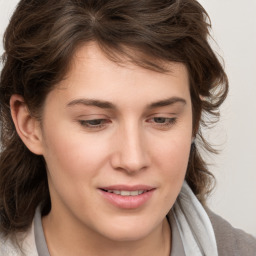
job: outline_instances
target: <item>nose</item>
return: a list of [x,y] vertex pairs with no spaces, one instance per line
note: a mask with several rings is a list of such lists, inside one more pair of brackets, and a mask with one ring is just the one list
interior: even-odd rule
[[124,127],[115,138],[114,149],[114,153],[112,154],[111,163],[114,169],[122,170],[130,174],[134,174],[142,170],[145,170],[150,165],[150,160],[146,143],[145,134],[144,136],[143,130],[136,126],[130,126],[128,127]]

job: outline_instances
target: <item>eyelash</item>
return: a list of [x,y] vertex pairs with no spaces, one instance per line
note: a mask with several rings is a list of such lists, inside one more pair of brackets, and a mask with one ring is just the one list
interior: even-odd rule
[[[155,117],[151,118],[147,120],[149,123],[153,123],[153,125],[158,127],[159,128],[163,129],[167,129],[174,125],[176,123],[177,119],[178,118],[174,118],[158,117]],[[160,121],[164,121],[162,122],[156,122],[156,120]]]
[[[99,129],[104,128],[106,124],[110,122],[106,119],[93,119],[89,120],[79,120],[79,123],[84,127],[91,129]],[[92,124],[92,123],[96,123],[97,124]],[[91,125],[90,123],[91,121]],[[99,125],[98,123],[99,121]]]
[[[176,123],[177,119],[177,118],[156,117],[152,117],[154,118],[146,119],[147,123],[152,123],[154,126],[155,127],[162,129],[167,129],[174,125]],[[100,130],[105,128],[107,124],[112,122],[106,119],[92,119],[90,120],[79,120],[80,125],[84,127],[89,129]],[[156,122],[159,121],[161,122]]]

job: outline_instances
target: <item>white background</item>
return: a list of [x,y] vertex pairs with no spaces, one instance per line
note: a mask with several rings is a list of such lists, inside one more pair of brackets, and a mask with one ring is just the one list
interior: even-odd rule
[[222,150],[221,154],[210,161],[213,165],[211,169],[217,179],[217,186],[209,203],[212,209],[219,214],[230,221],[232,225],[236,226],[256,235],[256,14],[256,0],[200,0],[200,2],[208,12],[211,18],[213,27],[213,36],[218,45],[217,50],[224,59],[226,70],[230,83],[230,91],[227,100],[222,108],[222,112],[221,123],[210,134],[211,141],[219,146]]
[[[221,149],[221,154],[217,156],[209,157],[210,169],[217,178],[217,185],[209,201],[209,205],[214,211],[222,216],[229,221],[233,225],[256,235],[256,14],[256,0],[199,0],[208,12],[211,18],[213,27],[212,34],[217,43],[213,44],[214,49],[224,58],[226,70],[230,81],[230,92],[227,100],[221,110],[222,114],[220,123],[212,130],[207,133],[212,143],[218,145],[218,149]],[[2,39],[4,30],[7,25],[10,16],[18,0],[0,0],[0,38]],[[4,52],[0,43],[0,53]]]

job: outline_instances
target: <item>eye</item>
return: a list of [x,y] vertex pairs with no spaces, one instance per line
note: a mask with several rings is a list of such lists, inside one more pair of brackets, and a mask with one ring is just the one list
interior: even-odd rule
[[86,128],[93,129],[100,129],[105,127],[107,123],[110,123],[110,121],[106,119],[93,119],[89,120],[79,120],[80,125]]
[[158,117],[154,117],[147,120],[147,122],[151,124],[155,127],[161,129],[167,129],[174,125],[177,119],[177,118]]
[[159,117],[155,117],[154,119],[153,117],[153,121],[156,123],[164,124],[164,123],[172,121],[170,119],[170,118]]

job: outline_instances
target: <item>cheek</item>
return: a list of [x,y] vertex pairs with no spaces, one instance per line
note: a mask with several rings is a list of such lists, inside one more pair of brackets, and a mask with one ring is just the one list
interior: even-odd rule
[[190,151],[190,144],[186,143],[185,145],[177,145],[176,147],[174,143],[169,152],[166,151],[165,160],[166,158],[165,171],[165,189],[163,199],[163,204],[168,206],[167,210],[171,209],[177,198],[180,192],[183,183],[185,179]]
[[163,142],[159,148],[155,152],[155,163],[158,168],[157,168],[160,172],[165,184],[164,189],[165,187],[166,200],[171,197],[175,198],[178,194],[184,180],[187,168],[189,157],[191,145],[191,141],[190,136],[185,136],[179,137],[173,139],[168,142]]
[[187,167],[190,152],[191,144],[191,138],[190,134],[188,135],[180,135],[174,136],[170,138],[167,138],[160,143],[155,147],[154,148],[154,154],[157,158],[157,160],[158,164],[164,167],[164,169],[169,169],[170,173],[174,173],[178,172],[179,173],[180,171],[185,172]]
[[68,202],[72,202],[74,209],[84,202],[84,194],[90,195],[90,187],[91,187],[95,178],[97,177],[100,166],[102,163],[99,158],[103,153],[99,151],[99,147],[98,144],[91,144],[89,140],[80,135],[79,136],[70,131],[66,131],[59,129],[58,132],[52,133],[48,131],[47,135],[47,139],[45,147],[45,155],[44,155],[48,170],[48,176],[52,202],[58,205],[59,199],[64,199]]
[[107,152],[109,152],[107,142],[98,138],[87,136],[82,132],[75,133],[70,129],[60,129],[59,130],[57,126],[53,133],[52,130],[46,129],[45,137],[44,156],[48,167],[48,171],[53,175],[58,173],[62,176],[70,176],[71,179],[79,178],[83,176],[96,175],[97,171],[100,165],[104,164],[107,158]]

